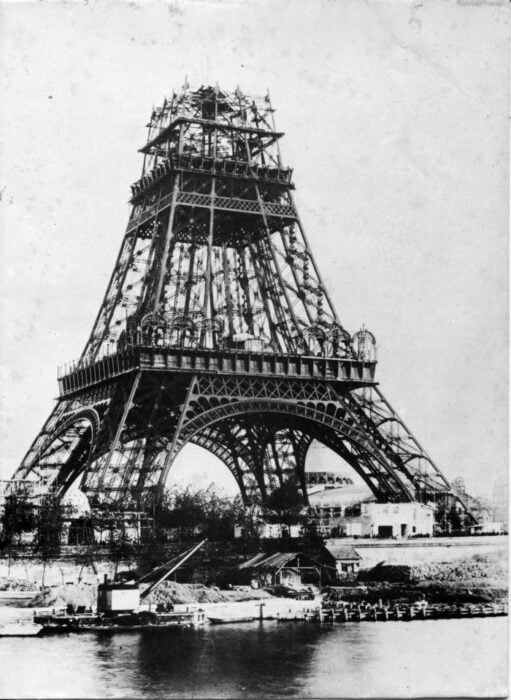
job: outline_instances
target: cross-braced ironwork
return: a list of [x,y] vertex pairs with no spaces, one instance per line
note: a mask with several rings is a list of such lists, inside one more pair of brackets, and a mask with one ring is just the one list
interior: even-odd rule
[[151,113],[140,178],[132,186],[131,215],[110,282],[81,358],[59,372],[60,394],[55,408],[16,472],[16,479],[30,479],[63,492],[79,477],[82,489],[95,501],[121,501],[127,506],[164,485],[175,457],[188,442],[200,445],[221,459],[233,474],[246,502],[257,492],[264,499],[277,486],[294,477],[302,487],[305,499],[305,457],[313,438],[330,447],[350,465],[381,500],[427,500],[452,493],[446,479],[382,395],[375,382],[376,342],[365,328],[351,336],[342,325],[321,278],[293,199],[292,169],[283,165],[270,97],[256,99],[210,87],[191,90],[187,84]]

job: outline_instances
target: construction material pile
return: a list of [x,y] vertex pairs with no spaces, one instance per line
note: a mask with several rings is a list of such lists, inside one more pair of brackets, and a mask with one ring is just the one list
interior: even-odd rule
[[507,584],[507,562],[496,556],[489,555],[483,556],[477,555],[469,559],[449,562],[431,563],[425,563],[412,567],[412,578],[420,581],[445,582],[451,582],[475,585],[500,587]]
[[146,601],[155,604],[161,603],[168,604],[219,603],[224,602],[245,601],[271,597],[271,594],[264,590],[259,589],[239,590],[221,590],[216,587],[209,587],[202,584],[191,584],[179,583],[171,581],[164,581],[147,597]]
[[0,591],[5,591],[9,590],[14,591],[37,591],[38,587],[34,582],[27,579],[23,579],[11,577],[0,577]]
[[95,585],[82,583],[78,584],[69,584],[51,587],[43,590],[25,604],[25,607],[38,608],[58,608],[65,607],[69,604],[76,606],[96,607],[97,589]]
[[343,585],[327,592],[327,598],[333,601],[355,601],[366,600],[373,602],[382,599],[386,600],[413,601],[425,595],[430,602],[488,602],[505,600],[507,596],[507,559],[496,553],[473,556],[452,561],[421,563],[413,566],[381,563],[373,568],[360,571],[356,581],[348,581]]

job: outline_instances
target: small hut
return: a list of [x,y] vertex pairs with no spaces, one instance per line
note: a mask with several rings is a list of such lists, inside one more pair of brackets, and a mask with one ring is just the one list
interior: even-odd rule
[[309,584],[321,585],[321,572],[323,564],[300,552],[277,552],[272,554],[260,553],[238,567],[242,570],[249,571],[252,577],[252,581],[259,586],[281,585],[294,588]]
[[362,558],[358,553],[353,546],[345,546],[327,545],[326,548],[335,561],[336,571],[338,578],[344,578],[355,575],[358,571],[360,567],[360,562]]

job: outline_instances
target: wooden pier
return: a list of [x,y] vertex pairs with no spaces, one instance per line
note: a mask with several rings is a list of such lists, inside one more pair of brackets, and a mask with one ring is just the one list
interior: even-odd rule
[[320,611],[303,617],[303,621],[332,623],[337,622],[359,622],[366,621],[375,622],[450,619],[508,616],[508,602],[503,603],[481,604],[445,604],[439,603],[430,605],[425,601],[420,601],[412,604],[375,605],[367,603],[356,604],[350,603],[338,603],[334,605],[324,606]]

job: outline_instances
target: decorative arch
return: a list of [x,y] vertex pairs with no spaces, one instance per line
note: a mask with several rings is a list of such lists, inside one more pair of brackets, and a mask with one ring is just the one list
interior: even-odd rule
[[346,461],[366,483],[376,496],[384,496],[392,500],[400,499],[409,501],[413,500],[413,485],[410,478],[406,473],[398,474],[393,465],[377,445],[372,443],[356,423],[327,410],[327,405],[321,407],[311,402],[291,402],[280,400],[253,399],[219,404],[197,414],[192,409],[188,412],[177,442],[175,454],[171,455],[167,465],[161,476],[161,483],[165,482],[172,462],[177,452],[189,441],[196,441],[201,433],[212,426],[233,419],[249,416],[252,423],[258,424],[256,416],[260,416],[260,421],[276,430],[284,428],[299,427],[310,436],[329,447]]
[[77,479],[85,473],[91,461],[95,448],[100,425],[100,417],[94,408],[86,408],[65,417],[62,423],[56,430],[54,435],[38,456],[31,472],[32,477],[38,478],[61,497]]

